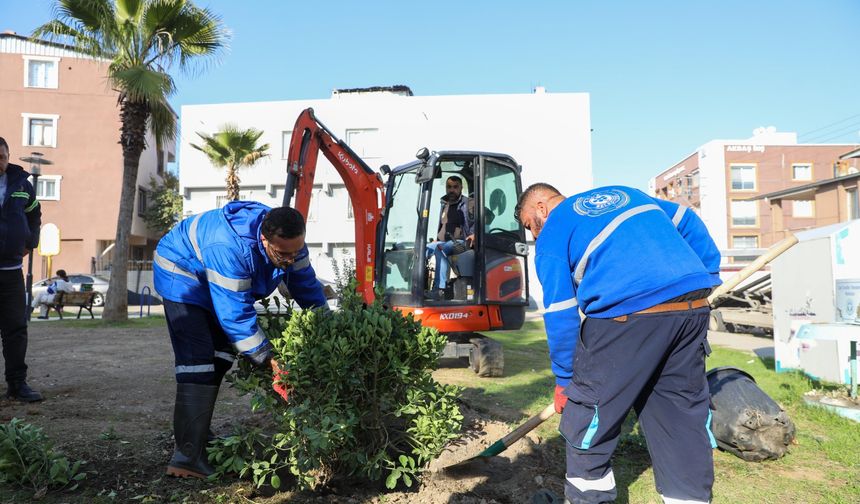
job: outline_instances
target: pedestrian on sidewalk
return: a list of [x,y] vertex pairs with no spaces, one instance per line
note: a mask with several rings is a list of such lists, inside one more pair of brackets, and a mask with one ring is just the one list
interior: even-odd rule
[[8,143],[0,136],[0,333],[5,364],[5,376],[7,384],[7,397],[26,402],[42,401],[43,396],[30,388],[26,381],[28,368],[25,361],[28,340],[27,325],[28,311],[23,273],[23,258],[38,246],[41,221],[41,210],[32,185],[28,180],[29,174],[21,166],[9,163],[10,155]]
[[719,282],[720,254],[700,218],[691,209],[648,196],[637,189],[620,186],[598,188],[567,198],[549,184],[539,183],[528,187],[520,196],[515,215],[536,239],[536,270],[543,289],[544,316],[552,370],[556,378],[554,396],[557,412],[562,413],[559,429],[566,442],[566,502],[577,504],[614,501],[617,492],[610,459],[617,445],[622,424],[631,408],[635,409],[653,462],[656,486],[665,503],[710,503],[714,475],[712,449],[717,446],[710,430],[709,392],[705,374],[705,356],[709,351],[706,340],[709,315],[708,295]]

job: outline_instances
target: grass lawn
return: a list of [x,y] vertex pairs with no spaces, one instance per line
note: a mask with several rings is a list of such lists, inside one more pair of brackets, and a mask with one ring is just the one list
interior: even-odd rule
[[84,312],[80,319],[76,319],[77,311],[70,311],[63,309],[63,320],[57,320],[56,310],[51,312],[51,321],[43,323],[58,324],[66,328],[106,328],[110,327],[121,328],[135,328],[133,327],[146,328],[164,326],[166,332],[166,318],[162,315],[153,315],[141,318],[131,318],[124,322],[120,323],[113,323],[105,321],[102,319],[91,319],[88,313]]
[[[746,462],[728,453],[714,451],[715,469],[714,503],[860,503],[860,425],[824,410],[806,405],[802,398],[804,393],[819,385],[799,373],[775,373],[772,359],[762,360],[752,354],[715,347],[706,367],[733,366],[750,372],[762,389],[785,408],[797,429],[797,444],[780,460],[761,463]],[[554,381],[550,370],[542,322],[528,322],[521,331],[495,332],[492,336],[503,344],[505,357],[505,377],[479,379],[468,369],[446,370],[439,378],[465,387],[464,400],[476,409],[515,425],[544,408],[552,399],[551,393]],[[638,430],[632,414],[628,419],[613,461],[619,492],[618,502],[642,503],[661,502],[655,488],[645,440]],[[558,416],[545,423],[538,431],[557,450],[559,473],[564,469],[563,442],[557,432]]]

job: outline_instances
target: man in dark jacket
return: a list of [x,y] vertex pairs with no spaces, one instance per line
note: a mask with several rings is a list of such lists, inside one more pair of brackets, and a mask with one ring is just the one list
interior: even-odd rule
[[27,346],[27,311],[23,270],[23,258],[38,245],[41,222],[41,210],[33,186],[28,180],[29,174],[20,166],[9,163],[9,147],[4,138],[0,137],[0,334],[5,362],[5,376],[8,386],[7,397],[27,402],[42,401],[42,395],[32,389],[26,384],[27,368],[25,361]]

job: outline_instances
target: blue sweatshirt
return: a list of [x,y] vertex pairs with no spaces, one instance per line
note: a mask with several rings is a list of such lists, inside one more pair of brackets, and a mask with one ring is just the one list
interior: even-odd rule
[[720,284],[719,275],[720,254],[702,221],[693,211],[677,204],[652,198],[638,190],[622,186],[611,186],[591,190],[568,198],[552,210],[536,242],[536,270],[543,289],[544,317],[552,367],[558,385],[566,386],[573,373],[573,365],[580,324],[580,311],[587,317],[612,318],[637,312],[695,290],[710,288]]
[[300,252],[293,263],[285,270],[277,268],[269,259],[260,240],[262,220],[271,208],[256,202],[234,201],[219,209],[206,212],[183,220],[159,241],[154,258],[155,291],[170,301],[198,305],[215,314],[237,352],[254,359],[269,348],[268,341],[257,323],[255,300],[271,294],[281,281],[285,282],[291,295],[302,308],[327,306],[322,287],[311,265],[306,245]]

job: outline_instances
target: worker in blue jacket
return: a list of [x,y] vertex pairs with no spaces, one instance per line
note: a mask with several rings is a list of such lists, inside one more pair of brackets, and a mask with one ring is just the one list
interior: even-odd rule
[[12,399],[27,402],[41,401],[43,397],[26,383],[27,367],[25,360],[28,343],[27,321],[28,309],[23,272],[23,258],[37,247],[39,242],[41,221],[41,208],[32,184],[28,180],[29,174],[21,166],[9,163],[9,147],[5,139],[0,138],[0,336],[5,364],[5,378],[8,386],[6,396]]
[[186,218],[160,240],[154,255],[155,289],[163,297],[166,318],[175,356],[177,390],[174,417],[175,450],[166,474],[183,477],[205,477],[215,472],[208,462],[205,449],[212,415],[220,383],[232,364],[236,353],[259,366],[271,365],[271,346],[257,322],[254,301],[271,294],[282,281],[301,308],[328,308],[322,287],[311,265],[305,241],[305,221],[297,210],[287,207],[271,209],[257,202],[233,201],[222,208]]
[[618,441],[622,424],[631,407],[635,409],[652,458],[657,489],[666,503],[709,503],[714,476],[712,450],[717,445],[710,430],[709,392],[705,374],[706,338],[709,316],[708,294],[719,282],[720,254],[700,218],[688,208],[666,201],[656,200],[638,190],[621,186],[598,188],[567,198],[549,184],[539,183],[529,187],[520,195],[516,216],[536,238],[536,270],[543,289],[544,318],[552,370],[556,378],[554,397],[557,411],[562,413],[559,429],[566,442],[567,463],[565,497],[572,504],[614,501],[617,494],[610,459]]

